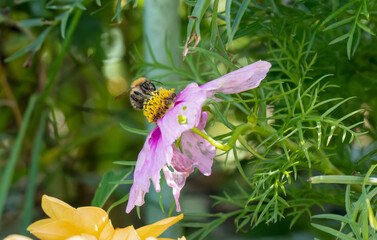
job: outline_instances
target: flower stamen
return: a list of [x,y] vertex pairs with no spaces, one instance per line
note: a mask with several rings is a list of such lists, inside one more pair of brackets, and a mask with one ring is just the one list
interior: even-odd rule
[[144,102],[143,109],[143,113],[146,117],[149,122],[152,122],[157,123],[157,120],[161,118],[166,114],[168,110],[174,106],[174,103],[177,96],[174,92],[175,89],[172,89],[168,90],[163,88],[159,88],[159,89],[153,92],[152,93],[152,97]]

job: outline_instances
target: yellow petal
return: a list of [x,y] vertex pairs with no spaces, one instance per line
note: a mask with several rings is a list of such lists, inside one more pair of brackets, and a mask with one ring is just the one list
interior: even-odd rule
[[[29,226],[28,231],[34,235],[38,238],[42,240],[62,240],[77,235],[81,235],[81,232],[78,232],[75,226],[68,222],[59,220],[46,219],[36,222],[36,223]],[[46,220],[51,220],[49,221]]]
[[71,237],[66,239],[67,240],[83,240],[85,239],[81,236],[75,236]]
[[131,226],[124,228],[120,228],[116,229],[112,238],[112,240],[140,240],[140,239],[137,234],[133,226],[131,224]]
[[55,219],[63,219],[70,222],[72,221],[72,216],[75,209],[66,203],[56,198],[47,196],[48,195],[43,195],[42,200],[42,207],[44,211],[50,218]]
[[112,237],[114,233],[114,229],[112,225],[111,220],[109,220],[107,224],[105,226],[100,235],[99,240],[108,240],[112,238],[110,237]]
[[56,220],[48,218],[49,219],[43,219],[35,222],[28,226],[27,231],[32,232],[30,231],[35,231],[40,228],[43,228],[44,225],[51,223],[55,221],[56,221]]
[[107,213],[102,209],[97,207],[82,207],[75,210],[73,216],[73,224],[81,231],[79,232],[90,234],[99,238],[100,235],[105,226],[108,222],[109,221]]
[[83,240],[97,240],[97,238],[95,236],[88,234],[83,233],[81,236]]
[[157,237],[160,235],[168,228],[172,225],[179,221],[183,218],[183,214],[179,214],[181,215],[174,217],[170,217],[159,221],[153,224],[142,227],[137,229],[136,231],[141,240],[148,238],[146,237]]
[[13,235],[9,235],[2,240],[34,240],[30,238],[25,236],[16,234],[11,234]]

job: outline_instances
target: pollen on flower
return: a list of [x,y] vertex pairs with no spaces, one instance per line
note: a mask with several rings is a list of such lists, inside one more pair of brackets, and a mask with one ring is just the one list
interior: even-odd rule
[[144,102],[143,109],[143,113],[146,117],[149,122],[152,122],[157,123],[157,120],[163,117],[167,112],[170,108],[174,106],[174,102],[176,98],[176,94],[174,92],[175,89],[172,89],[168,90],[163,88],[159,88],[158,90],[153,92],[152,97],[148,100]]

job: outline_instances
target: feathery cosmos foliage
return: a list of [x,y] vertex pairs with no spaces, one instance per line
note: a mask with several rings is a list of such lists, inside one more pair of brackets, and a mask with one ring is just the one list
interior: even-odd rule
[[[309,238],[376,239],[376,200],[375,175],[377,128],[376,74],[377,70],[376,3],[369,0],[310,1],[202,0],[183,0],[174,13],[179,12],[180,27],[185,33],[175,32],[181,39],[178,59],[168,39],[156,50],[153,45],[157,39],[145,39],[142,29],[146,1],[126,0],[86,0],[10,1],[0,2],[0,85],[0,168],[0,232],[20,226],[25,230],[35,217],[33,208],[36,197],[45,193],[74,201],[87,201],[93,194],[92,204],[128,220],[134,215],[125,214],[136,205],[136,212],[142,220],[157,213],[152,208],[159,203],[162,214],[172,214],[176,205],[185,215],[183,227],[188,239],[206,239],[267,236],[274,237],[274,231],[264,231],[264,225],[278,230],[282,238],[291,239],[295,233],[305,231]],[[199,102],[194,111],[194,123],[183,124],[192,117],[174,113],[175,107],[158,121],[153,131],[148,131],[141,113],[134,111],[126,101],[113,101],[116,95],[128,88],[133,79],[161,69],[153,78],[164,89],[178,88],[176,101],[190,97]],[[229,80],[231,92],[212,79],[224,79],[234,72],[260,60],[272,63],[267,76],[256,88]],[[157,191],[163,181],[172,187],[166,195],[162,184],[161,194],[154,198],[152,192],[144,197],[150,186],[150,178]],[[203,162],[197,147],[189,148],[189,143],[196,143],[203,140],[204,153],[210,153]],[[178,118],[179,131],[167,120],[170,115]],[[161,146],[149,143],[173,136]],[[141,158],[154,172],[143,172]],[[206,90],[202,97],[189,89]],[[187,147],[194,160],[187,162]],[[142,55],[150,53],[152,61],[146,61]],[[195,167],[206,176],[197,174]],[[142,190],[135,194],[138,185]],[[167,78],[177,79],[167,82]]]

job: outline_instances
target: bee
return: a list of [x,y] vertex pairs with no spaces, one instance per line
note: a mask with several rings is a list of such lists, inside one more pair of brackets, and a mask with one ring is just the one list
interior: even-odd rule
[[148,97],[152,95],[150,94],[156,90],[156,89],[155,85],[149,80],[144,77],[141,77],[137,79],[131,84],[131,88],[126,91],[115,97],[116,101],[118,99],[129,92],[130,92],[130,101],[132,106],[137,110],[143,110],[143,106],[145,101],[148,101]]

